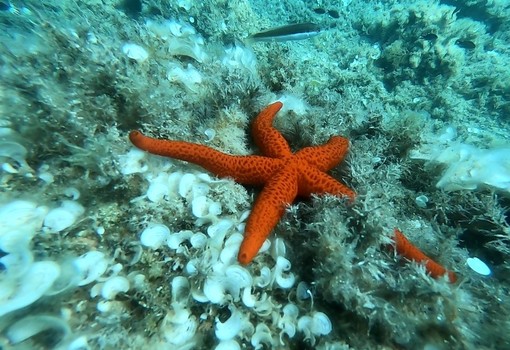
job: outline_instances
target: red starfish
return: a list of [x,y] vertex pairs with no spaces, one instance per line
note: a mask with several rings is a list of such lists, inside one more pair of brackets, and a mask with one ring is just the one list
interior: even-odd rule
[[205,146],[188,142],[156,139],[145,136],[139,131],[132,131],[128,137],[135,146],[150,153],[179,159],[197,164],[220,177],[231,177],[236,181],[243,184],[264,186],[254,205],[246,224],[245,235],[238,254],[238,261],[244,265],[250,263],[257,253],[265,240],[284,213],[286,206],[294,201],[297,195],[306,197],[312,194],[328,194],[340,197],[349,197],[352,201],[356,195],[352,190],[325,173],[343,160],[348,150],[348,140],[339,136],[334,136],[324,145],[305,148],[293,154],[286,140],[272,125],[273,119],[282,106],[282,102],[275,102],[262,111],[253,122],[252,129],[254,140],[264,156],[232,156]]
[[438,278],[444,275],[448,275],[449,281],[454,284],[457,280],[457,277],[455,273],[448,270],[427,256],[418,248],[411,243],[404,235],[399,229],[395,228],[394,233],[395,250],[402,256],[408,259],[419,263],[423,263],[427,272],[434,278]]

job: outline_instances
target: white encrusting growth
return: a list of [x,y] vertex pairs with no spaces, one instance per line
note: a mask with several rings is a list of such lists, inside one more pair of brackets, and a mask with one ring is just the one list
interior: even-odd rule
[[122,47],[122,52],[129,58],[140,63],[145,61],[149,58],[149,54],[146,49],[141,46],[137,44],[131,43],[125,43]]
[[140,240],[142,245],[148,247],[152,249],[157,249],[161,247],[167,240],[170,236],[170,232],[169,228],[165,225],[161,224],[151,224],[143,230],[140,236]]

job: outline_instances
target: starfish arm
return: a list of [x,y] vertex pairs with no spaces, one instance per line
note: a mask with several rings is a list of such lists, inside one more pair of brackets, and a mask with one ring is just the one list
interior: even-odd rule
[[272,125],[273,120],[276,114],[281,108],[284,105],[280,102],[275,102],[264,109],[255,119],[252,125],[252,132],[254,140],[263,155],[273,158],[281,158],[289,156],[292,154],[289,146],[287,142],[280,132],[275,129]]
[[456,274],[453,272],[448,270],[430,258],[426,255],[418,248],[411,243],[399,229],[395,228],[394,231],[394,235],[395,249],[397,253],[410,260],[420,263],[424,263],[425,268],[430,275],[434,278],[438,278],[446,274],[448,276],[451,283],[455,283],[457,279]]
[[293,202],[297,194],[298,190],[297,178],[298,174],[296,168],[292,166],[288,166],[272,178],[266,185],[257,198],[246,224],[244,238],[240,247],[238,257],[238,261],[244,265],[249,264],[259,251],[265,240],[278,222],[283,214],[287,205]]
[[339,182],[334,178],[327,174],[319,170],[308,165],[301,165],[299,173],[299,195],[307,197],[313,194],[321,195],[328,194],[340,197],[348,197],[352,202],[355,198],[355,192],[345,185]]
[[261,185],[267,181],[281,164],[283,160],[269,158],[258,156],[234,156],[223,153],[206,146],[182,141],[162,140],[149,137],[144,135],[139,131],[132,131],[129,136],[131,142],[137,147],[152,154],[169,157],[193,163],[202,167],[220,177],[231,177],[236,181],[243,184],[256,185]]
[[296,156],[307,161],[311,166],[323,171],[329,171],[342,161],[345,157],[348,151],[349,143],[347,139],[340,136],[335,136],[330,138],[326,144],[318,146],[308,147],[302,149],[296,153]]

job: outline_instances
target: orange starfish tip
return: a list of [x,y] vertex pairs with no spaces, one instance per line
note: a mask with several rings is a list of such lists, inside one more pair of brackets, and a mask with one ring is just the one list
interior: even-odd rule
[[411,243],[399,229],[395,228],[394,231],[394,235],[395,249],[398,254],[408,259],[419,263],[423,263],[428,273],[434,278],[438,278],[442,276],[447,275],[451,283],[455,283],[457,281],[457,277],[455,273],[448,270],[427,256],[418,248]]

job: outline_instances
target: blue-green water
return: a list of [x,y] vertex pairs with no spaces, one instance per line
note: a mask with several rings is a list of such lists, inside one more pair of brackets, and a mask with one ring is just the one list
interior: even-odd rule
[[[0,1],[0,71],[0,349],[271,349],[508,349],[510,231],[510,8],[505,1],[228,1],[87,1]],[[216,177],[199,166],[142,152],[129,143],[128,133],[136,128],[151,136],[201,144],[232,155],[261,154],[250,133],[250,123],[265,106],[279,99],[284,105],[273,123],[295,151],[307,146],[324,144],[333,134],[346,137],[351,145],[346,159],[328,173],[357,192],[354,203],[328,196],[297,199],[287,210],[252,263],[244,267],[236,261],[247,217],[261,189]],[[398,227],[417,248],[458,277],[454,284],[445,277],[432,278],[422,264],[410,261],[393,250],[394,229]],[[304,40],[255,42],[246,39],[259,31],[297,23],[314,23],[321,33]]]

